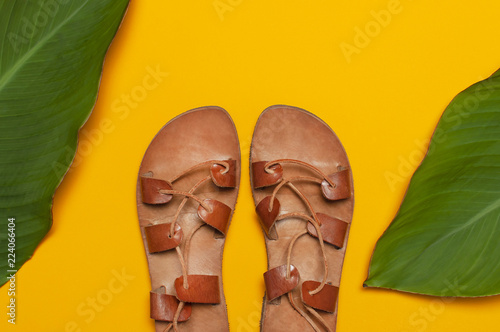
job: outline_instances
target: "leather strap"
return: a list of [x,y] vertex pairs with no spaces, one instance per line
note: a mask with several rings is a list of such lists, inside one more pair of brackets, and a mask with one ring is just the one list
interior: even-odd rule
[[282,265],[271,269],[264,273],[264,279],[266,287],[266,295],[269,302],[291,291],[298,285],[300,277],[298,269],[291,265],[290,266],[290,277],[291,278],[287,279],[287,265]]
[[341,171],[328,175],[328,178],[336,185],[333,187],[325,180],[323,180],[321,185],[323,194],[326,199],[331,200],[339,200],[349,198],[351,195],[351,190],[350,186],[351,180],[350,169],[346,169]]
[[[174,296],[157,292],[160,289],[150,292],[150,317],[155,320],[172,322],[173,320],[179,304],[179,300]],[[192,310],[191,305],[185,304],[183,308],[180,313],[178,320],[180,322],[186,321],[190,318]],[[162,287],[160,288],[166,289]]]
[[211,166],[210,171],[211,176],[214,183],[216,186],[224,188],[236,188],[236,161],[231,159],[222,161],[229,165],[227,171],[225,166],[221,164],[215,163]]
[[[343,247],[348,225],[345,221],[332,217],[322,213],[316,213],[317,218],[320,223],[320,231],[323,237],[323,240],[328,243],[339,249]],[[318,236],[316,229],[312,223],[308,222],[307,226],[307,230],[310,235],[317,238]]]
[[276,164],[269,166],[267,172],[264,167],[269,161],[259,161],[252,163],[252,179],[254,188],[261,188],[271,186],[281,181],[283,174],[283,169],[280,164]]
[[219,231],[225,235],[227,231],[229,224],[230,216],[231,218],[232,209],[228,206],[219,201],[212,199],[206,199],[202,202],[209,207],[211,211],[206,210],[201,204],[198,208],[198,216],[206,223]]
[[337,301],[339,289],[338,287],[329,284],[325,284],[322,290],[312,296],[309,292],[317,288],[320,282],[309,280],[303,282],[302,287],[302,301],[309,306],[316,309],[321,310],[332,313],[335,312],[335,308]]
[[256,208],[256,212],[260,218],[262,226],[265,231],[267,236],[271,239],[277,239],[277,235],[275,227],[273,227],[279,214],[280,210],[280,204],[279,200],[275,197],[273,203],[273,207],[271,211],[269,211],[271,196],[267,196],[260,201]]
[[162,194],[158,191],[163,190],[171,190],[172,188],[171,184],[164,180],[148,177],[141,176],[140,179],[142,198],[143,203],[152,204],[166,204],[172,199],[172,195]]
[[144,228],[149,251],[151,253],[155,253],[164,251],[172,249],[178,246],[182,240],[183,234],[181,227],[177,223],[175,226],[173,235],[169,237],[171,225],[170,223],[164,223],[155,225],[147,226]]
[[177,297],[180,301],[192,303],[215,304],[219,304],[220,302],[219,277],[211,275],[187,275],[188,286],[187,290],[183,285],[183,276],[178,277],[175,281],[175,286]]

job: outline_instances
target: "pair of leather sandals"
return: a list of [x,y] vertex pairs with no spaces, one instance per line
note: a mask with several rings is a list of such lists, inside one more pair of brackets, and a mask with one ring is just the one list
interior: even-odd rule
[[[340,278],[353,210],[353,180],[347,156],[338,138],[327,124],[309,112],[294,107],[278,105],[267,108],[261,115],[255,127],[250,155],[250,171],[253,196],[265,235],[268,257],[268,271],[264,273],[266,289],[262,312],[261,331],[335,331]],[[137,188],[138,216],[151,276],[150,310],[157,332],[182,331],[228,331],[229,327],[222,283],[222,255],[226,236],[237,198],[240,183],[241,163],[238,136],[233,122],[226,110],[216,107],[204,107],[189,111],[173,119],[162,128],[148,147],[140,167]]]

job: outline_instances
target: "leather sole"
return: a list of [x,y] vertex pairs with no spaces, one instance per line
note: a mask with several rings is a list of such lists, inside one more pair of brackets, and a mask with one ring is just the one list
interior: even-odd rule
[[[251,148],[250,163],[283,159],[291,159],[304,161],[329,174],[350,168],[348,158],[340,141],[327,124],[314,115],[304,110],[289,106],[278,105],[267,108],[261,115],[255,127]],[[339,288],[342,268],[350,225],[352,218],[354,202],[352,176],[352,172],[348,179],[350,183],[350,197],[332,202],[324,198],[319,183],[297,182],[295,185],[309,200],[316,213],[323,213],[348,223],[343,247],[339,250],[330,244],[324,244],[329,269],[327,283]],[[301,299],[301,288],[304,281],[309,280],[321,281],[324,274],[323,260],[318,239],[307,234],[296,240],[291,256],[291,263],[300,272],[300,282],[291,292],[294,301],[300,309],[307,313]],[[262,313],[261,332],[277,332],[281,331],[294,332],[313,331],[312,325],[293,308],[286,295],[283,295],[271,301],[264,298]],[[293,237],[307,228],[303,219],[295,218],[288,218],[275,222],[276,239],[271,239],[264,231],[268,260],[268,270],[286,264],[288,246]],[[280,214],[299,212],[306,214],[310,212],[295,192],[285,185],[279,191],[277,197],[280,203]],[[266,197],[272,194],[274,186],[254,189],[255,179],[251,170],[252,193],[256,206]],[[315,176],[312,172],[299,165],[283,165],[283,174],[289,176]],[[333,313],[317,311],[326,323],[331,331],[336,331],[337,303]],[[327,331],[318,319],[311,315],[311,319],[322,331]]]
[[[166,124],[153,139],[146,152],[140,167],[137,189],[137,205],[139,222],[150,272],[152,290],[159,289],[170,295],[176,296],[175,280],[183,275],[178,254],[175,249],[153,253],[149,251],[145,228],[152,225],[171,223],[184,197],[174,195],[167,204],[146,204],[141,189],[141,177],[150,177],[168,180],[196,165],[211,160],[235,160],[235,188],[220,188],[211,181],[204,182],[196,191],[196,196],[200,199],[215,199],[234,210],[238,193],[240,177],[240,153],[238,137],[233,121],[225,110],[217,107],[203,107],[183,113]],[[219,276],[220,304],[191,304],[191,314],[188,320],[179,323],[179,329],[183,331],[198,331],[217,332],[229,330],[225,299],[222,284],[222,258],[225,240],[224,236],[214,228],[202,223],[198,214],[199,202],[189,198],[180,213],[177,222],[182,229],[183,236],[179,246],[184,251],[188,275],[202,275]],[[208,167],[201,167],[177,179],[173,187],[177,190],[187,192],[201,179],[207,175]],[[156,321],[155,330],[160,332],[169,326],[170,322]],[[187,249],[185,242],[194,233]]]

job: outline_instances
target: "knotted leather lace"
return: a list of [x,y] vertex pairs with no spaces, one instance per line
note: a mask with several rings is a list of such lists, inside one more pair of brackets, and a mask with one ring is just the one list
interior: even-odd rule
[[[277,217],[277,221],[289,218],[299,218],[310,222],[316,230],[323,258],[324,268],[324,274],[321,282],[316,289],[309,291],[311,295],[319,293],[324,287],[327,282],[328,274],[328,264],[323,237],[320,228],[320,222],[311,204],[307,198],[292,182],[307,181],[321,184],[325,179],[334,189],[336,186],[326,174],[314,166],[300,160],[286,159],[280,159],[268,162],[264,166],[264,170],[270,174],[274,171],[268,167],[278,164],[297,164],[308,168],[312,170],[316,173],[321,176],[321,179],[309,176],[296,176],[288,178],[283,177],[273,191],[268,209],[271,213],[274,204],[274,200],[280,189],[286,185],[301,199],[311,214],[311,216],[298,212],[293,212],[280,215]],[[291,240],[287,248],[286,277],[288,280],[291,275],[291,259],[293,247],[297,240],[309,232],[305,230],[295,235]],[[302,310],[296,305],[293,299],[292,292],[288,292],[288,299],[293,308],[303,317],[304,317],[311,326],[317,332],[322,332],[311,318]],[[304,307],[325,327],[328,332],[332,332],[327,323],[315,309],[304,303]]]
[[[173,218],[168,236],[170,238],[174,235],[175,229],[180,213],[189,199],[192,199],[199,203],[203,208],[212,213],[212,209],[203,202],[204,201],[194,194],[199,187],[212,178],[210,174],[195,184],[188,192],[180,191],[172,189],[168,190],[163,189],[159,191],[161,194],[170,195],[179,195],[184,197],[179,205]],[[188,262],[190,243],[195,233],[204,226],[207,224],[202,223],[196,227],[186,239],[184,247],[184,254],[179,244],[176,248],[176,251],[178,255],[182,270],[183,280],[183,288],[188,289],[189,287],[188,278]],[[198,164],[182,172],[168,181],[172,186],[174,182],[196,169],[209,164],[219,164],[225,167],[225,171],[221,171],[223,175],[229,171],[229,165],[226,161],[210,160]],[[176,332],[178,332],[178,320],[186,302],[180,301],[173,319],[173,322],[166,327],[163,332],[168,332],[172,329]]]

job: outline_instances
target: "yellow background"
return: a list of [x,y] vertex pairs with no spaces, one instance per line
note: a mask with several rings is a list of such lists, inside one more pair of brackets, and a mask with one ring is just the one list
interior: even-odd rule
[[[153,331],[153,321],[148,318],[149,277],[136,217],[135,190],[137,171],[144,152],[156,132],[173,117],[192,108],[208,105],[220,105],[232,115],[239,134],[242,153],[242,184],[224,255],[224,284],[231,330],[237,332],[258,331],[266,259],[263,239],[254,210],[247,171],[249,147],[253,127],[261,111],[272,104],[286,104],[305,108],[325,120],[340,137],[349,155],[355,181],[355,211],[341,285],[338,331],[382,331],[386,332],[445,331],[498,331],[499,297],[476,299],[442,299],[390,291],[362,288],[372,251],[378,238],[389,224],[398,208],[411,175],[423,156],[426,144],[444,108],[458,92],[495,71],[500,65],[500,1],[480,1],[421,0],[381,1],[212,0],[184,1],[149,0],[132,1],[121,28],[106,57],[98,101],[92,115],[80,134],[80,145],[76,162],[54,196],[54,226],[33,257],[17,274],[17,325],[12,327],[3,313],[0,325],[1,331],[71,331],[74,325],[82,331]],[[98,296],[108,304],[90,311],[87,301]],[[393,12],[380,23],[374,17],[383,10]],[[348,43],[358,51],[346,57],[342,50]],[[7,303],[7,287],[0,288],[0,303]],[[153,69],[167,74],[153,80],[148,76]],[[131,277],[121,283],[114,274],[124,272]],[[226,4],[225,12],[217,12],[213,4]],[[128,106],[122,99],[128,95],[132,99]],[[359,30],[368,33],[366,38],[360,37]]]

